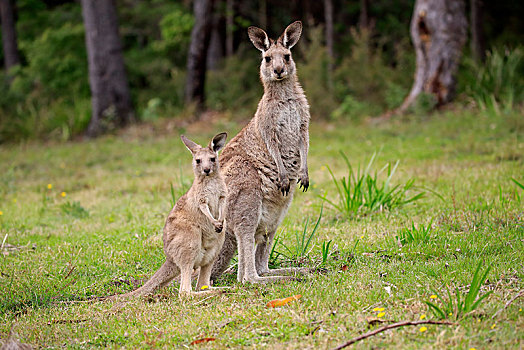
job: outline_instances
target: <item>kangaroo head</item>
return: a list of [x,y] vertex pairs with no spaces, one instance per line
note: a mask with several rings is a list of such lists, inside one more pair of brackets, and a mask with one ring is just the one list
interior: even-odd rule
[[280,81],[295,75],[296,73],[296,67],[292,57],[290,49],[297,43],[300,37],[302,29],[302,24],[299,20],[289,25],[277,40],[269,39],[265,31],[257,27],[252,26],[248,28],[248,35],[254,46],[262,52],[262,60],[260,68],[260,73],[262,81]]
[[214,136],[207,147],[203,147],[190,140],[183,135],[181,135],[182,141],[192,154],[193,156],[193,162],[192,162],[194,174],[198,177],[205,176],[209,176],[218,172],[219,168],[218,157],[218,153],[225,145],[227,133],[220,133]]

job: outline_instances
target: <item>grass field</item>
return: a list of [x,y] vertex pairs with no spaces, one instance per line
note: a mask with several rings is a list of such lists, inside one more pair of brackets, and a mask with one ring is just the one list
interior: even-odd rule
[[[322,267],[298,281],[265,285],[238,285],[234,273],[225,274],[218,284],[231,286],[230,293],[184,301],[179,300],[175,284],[159,292],[159,297],[122,303],[96,301],[89,298],[132,290],[155,272],[164,261],[160,231],[173,202],[192,182],[191,157],[179,139],[180,130],[161,134],[144,127],[134,127],[117,136],[104,137],[95,141],[60,144],[33,143],[0,147],[0,221],[2,248],[0,263],[0,337],[5,339],[12,330],[21,342],[44,348],[66,347],[157,348],[331,348],[377,327],[401,320],[437,319],[424,302],[430,301],[442,307],[437,294],[447,301],[447,287],[453,299],[467,294],[478,263],[482,272],[491,267],[478,296],[491,292],[474,310],[458,316],[456,305],[444,316],[455,325],[410,326],[382,333],[357,343],[355,347],[432,348],[520,348],[524,342],[524,297],[504,306],[524,288],[524,192],[511,178],[524,185],[524,121],[520,113],[496,118],[468,111],[450,111],[430,116],[414,116],[382,125],[312,124],[309,159],[311,191],[297,194],[279,233],[272,264]],[[403,184],[412,178],[415,187],[406,194],[426,193],[422,198],[404,206],[347,217],[322,200],[322,195],[336,202],[336,190],[327,167],[339,178],[346,174],[346,166],[339,152],[343,150],[354,167],[364,167],[376,151],[375,170],[400,160],[391,184]],[[193,127],[183,131],[203,144],[218,131],[238,132],[239,124],[217,123],[210,126]],[[306,218],[310,222],[307,232],[311,232],[324,202],[321,221],[307,249],[297,249]],[[280,308],[266,308],[268,301],[299,294],[303,297]],[[192,341],[208,337],[216,340],[192,346]],[[401,232],[419,233],[407,239]],[[322,244],[326,261],[322,265]]]

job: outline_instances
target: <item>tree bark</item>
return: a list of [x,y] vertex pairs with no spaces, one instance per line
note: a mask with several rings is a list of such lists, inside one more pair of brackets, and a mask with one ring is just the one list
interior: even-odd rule
[[212,12],[213,0],[194,0],[194,11],[195,23],[191,35],[191,40],[187,62],[187,76],[185,94],[185,99],[186,103],[196,103],[199,108],[204,107],[205,97],[205,93],[204,89],[207,65],[206,64],[208,47],[209,43],[212,17]]
[[234,0],[226,0],[226,54],[228,57],[233,55],[234,51]]
[[331,72],[333,68],[334,48],[334,43],[333,20],[333,0],[324,0],[325,30],[325,36],[327,52],[330,59],[329,68]]
[[215,12],[212,16],[212,20],[210,38],[208,50],[207,55],[207,67],[209,70],[213,70],[217,69],[220,61],[224,55],[222,43],[222,39],[221,26],[222,14]]
[[360,0],[360,8],[359,23],[359,27],[361,30],[364,29],[368,29],[369,27],[369,0]]
[[7,73],[11,67],[20,64],[20,58],[18,50],[16,31],[14,8],[13,4],[11,0],[0,0],[0,14],[2,39],[4,58],[4,66]]
[[258,13],[259,20],[258,27],[266,29],[264,30],[268,30],[267,25],[268,25],[267,20],[268,20],[267,11],[267,0],[260,0],[258,1],[259,5],[259,15]]
[[485,58],[485,40],[483,26],[483,18],[484,6],[482,0],[470,0],[470,14],[471,42],[471,49],[474,59],[478,62],[484,62]]
[[433,95],[438,107],[451,101],[455,92],[456,82],[455,76],[466,39],[467,29],[467,22],[465,14],[465,5],[463,0],[416,0],[411,25],[411,36],[416,52],[416,69],[413,86],[408,96],[399,109],[400,112],[405,111],[416,99],[422,92]]
[[134,120],[134,112],[126,74],[122,49],[122,45],[118,30],[118,19],[115,0],[81,0],[85,31],[86,44],[88,57],[89,80],[92,97],[92,116],[86,133],[87,137],[94,137],[114,127],[121,127]]

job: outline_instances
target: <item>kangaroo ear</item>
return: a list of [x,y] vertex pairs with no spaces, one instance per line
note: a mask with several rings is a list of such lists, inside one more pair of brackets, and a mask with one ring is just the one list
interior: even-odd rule
[[224,133],[220,133],[215,136],[214,136],[209,145],[209,148],[213,150],[214,152],[218,153],[225,145],[227,137],[227,133],[223,132]]
[[269,49],[270,43],[269,39],[265,31],[259,28],[254,26],[250,26],[248,29],[248,35],[254,46],[258,49],[263,52],[267,51]]
[[199,147],[200,146],[183,135],[181,135],[181,139],[182,141],[189,150],[191,153],[195,153]]
[[289,49],[291,49],[298,41],[301,35],[302,29],[302,22],[300,21],[295,21],[286,28],[282,36],[281,37],[283,46]]

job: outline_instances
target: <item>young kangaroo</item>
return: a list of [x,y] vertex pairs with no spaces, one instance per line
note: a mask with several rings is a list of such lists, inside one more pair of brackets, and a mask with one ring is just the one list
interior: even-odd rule
[[224,180],[219,170],[218,153],[224,146],[227,137],[227,133],[220,133],[213,138],[208,147],[202,147],[182,135],[181,138],[183,142],[193,155],[193,169],[195,177],[193,184],[187,193],[180,197],[168,216],[163,232],[164,251],[166,256],[166,261],[158,271],[141,287],[132,292],[114,297],[121,298],[151,294],[155,289],[166,286],[174,278],[181,274],[180,295],[191,294],[191,276],[194,269],[200,268],[197,286],[197,292],[205,285],[210,286],[211,269],[224,241],[224,235],[223,231],[226,190]]
[[226,215],[227,227],[224,245],[213,269],[212,277],[214,281],[225,269],[238,248],[238,282],[261,282],[289,278],[289,276],[270,276],[298,270],[294,269],[269,270],[268,265],[272,242],[277,228],[283,219],[291,203],[296,183],[300,182],[305,192],[309,185],[307,161],[309,142],[308,130],[310,117],[308,103],[297,78],[296,69],[290,50],[299,40],[302,29],[301,21],[297,21],[289,25],[277,40],[269,39],[265,31],[256,27],[249,27],[248,34],[254,46],[262,52],[262,61],[260,67],[260,77],[265,90],[254,117],[226,146],[221,155],[222,170],[228,191]]

